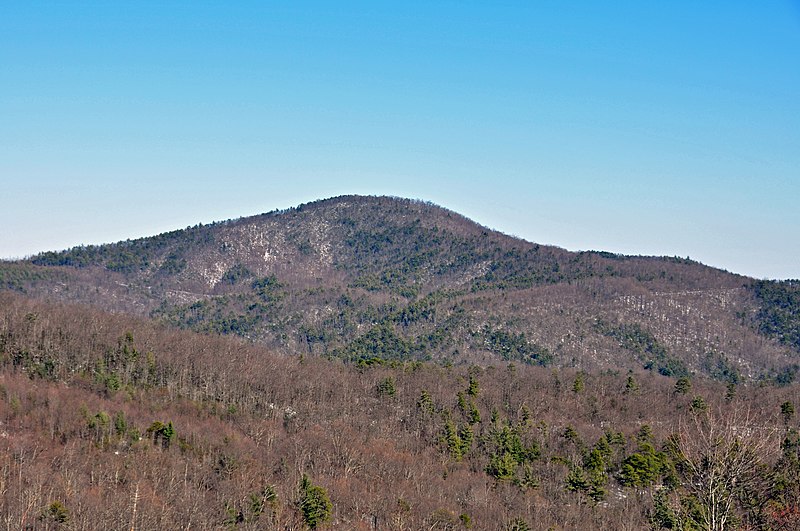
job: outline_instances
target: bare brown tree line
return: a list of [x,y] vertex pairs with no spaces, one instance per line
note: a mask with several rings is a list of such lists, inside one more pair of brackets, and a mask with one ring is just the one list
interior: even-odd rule
[[[480,367],[411,362],[363,368],[313,356],[285,356],[238,339],[180,332],[124,315],[109,315],[88,308],[39,302],[6,294],[0,296],[0,519],[7,529],[223,529],[301,529],[306,525],[298,505],[298,490],[303,474],[325,489],[333,504],[329,526],[352,529],[502,529],[525,525],[532,529],[641,529],[657,525],[657,509],[703,524],[702,512],[681,504],[681,499],[705,503],[692,469],[708,457],[739,468],[728,489],[723,525],[779,530],[797,509],[797,463],[782,436],[790,438],[798,420],[781,410],[781,403],[800,404],[796,388],[726,386],[696,378],[688,388],[675,386],[675,380],[647,372],[591,373],[500,363]],[[646,458],[649,443],[657,456],[672,453],[673,472],[659,470],[653,482],[624,483],[623,464]],[[592,455],[602,455],[602,467],[592,462]],[[661,502],[656,498],[666,488],[670,495]]]

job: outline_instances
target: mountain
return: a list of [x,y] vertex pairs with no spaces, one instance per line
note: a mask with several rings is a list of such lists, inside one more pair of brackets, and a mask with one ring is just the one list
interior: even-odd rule
[[645,368],[666,376],[678,377],[696,373],[734,383],[742,379],[774,379],[786,384],[795,378],[799,348],[798,283],[759,282],[681,258],[625,256],[601,252],[574,252],[524,241],[486,228],[454,212],[426,202],[386,197],[342,196],[256,216],[184,229],[136,240],[43,253],[28,260],[0,263],[0,287],[44,299],[74,302],[154,318],[177,328],[241,336],[287,353],[338,357],[363,365],[432,359],[445,364],[490,364],[503,361],[615,371]]
[[794,384],[800,347],[800,283],[758,281],[678,258],[629,257],[597,252],[573,253],[500,234],[445,209],[427,203],[391,198],[339,197],[287,210],[108,245],[79,247],[0,265],[0,519],[11,529],[677,529],[711,529],[724,520],[748,529],[798,529],[800,525],[800,386]]

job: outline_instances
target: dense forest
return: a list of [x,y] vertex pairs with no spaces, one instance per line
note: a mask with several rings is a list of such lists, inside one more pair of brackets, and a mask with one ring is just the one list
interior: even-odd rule
[[150,317],[174,327],[206,333],[240,336],[288,354],[304,353],[365,363],[407,359],[483,364],[498,360],[595,371],[604,369],[647,370],[669,375],[701,374],[724,382],[744,380],[790,383],[797,372],[799,318],[796,283],[758,281],[702,265],[687,258],[624,256],[601,252],[574,253],[504,235],[430,203],[393,198],[344,196],[253,217],[194,227],[116,244],[81,246],[63,251],[42,253],[28,260],[0,263],[0,287],[39,298],[89,304],[105,310]]
[[7,529],[500,529],[800,529],[800,426],[795,412],[800,352],[800,282],[753,280],[678,257],[633,257],[600,252],[573,253],[500,234],[436,205],[404,199],[345,196],[286,210],[107,245],[86,245],[0,265],[0,516]]
[[730,528],[795,529],[800,520],[800,437],[794,404],[800,404],[797,387],[747,386],[642,371],[593,373],[512,362],[481,366],[412,361],[365,365],[311,356],[287,356],[239,339],[171,330],[155,323],[82,307],[40,302],[10,294],[0,296],[0,447],[0,517],[9,529],[183,528],[300,529],[326,526],[351,529],[726,529]]

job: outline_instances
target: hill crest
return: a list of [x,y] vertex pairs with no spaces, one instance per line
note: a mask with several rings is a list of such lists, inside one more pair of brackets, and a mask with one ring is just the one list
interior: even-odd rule
[[681,258],[623,256],[604,252],[573,252],[529,242],[484,227],[450,210],[419,200],[351,195],[326,199],[260,215],[192,227],[147,238],[40,254],[27,261],[2,264],[6,286],[43,298],[55,298],[153,317],[178,327],[207,332],[239,335],[293,353],[314,353],[367,363],[411,358],[487,364],[500,360],[609,369],[648,367],[669,377],[697,372],[725,378],[766,377],[792,365],[792,350],[775,341],[764,341],[755,320],[760,310],[749,279]]

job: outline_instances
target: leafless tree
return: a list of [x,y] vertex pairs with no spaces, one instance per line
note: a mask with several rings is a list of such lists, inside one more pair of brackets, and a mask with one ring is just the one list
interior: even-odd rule
[[732,527],[732,522],[737,513],[737,501],[738,493],[757,486],[760,466],[771,462],[779,451],[779,440],[776,422],[767,423],[752,416],[749,409],[732,409],[728,410],[717,409],[689,415],[680,419],[678,432],[672,439],[671,449],[674,453],[682,489],[697,502],[697,511],[684,511],[683,517],[693,520],[705,531],[723,531]]

